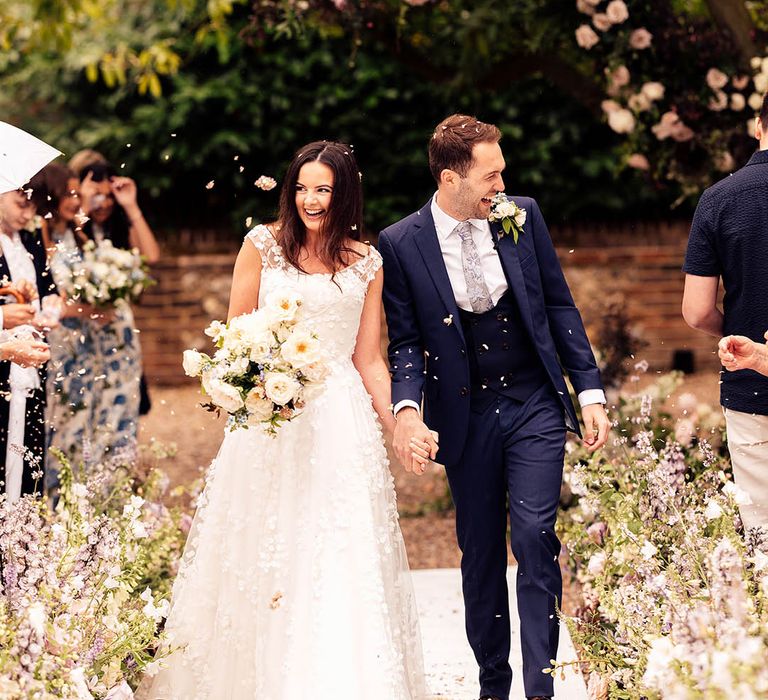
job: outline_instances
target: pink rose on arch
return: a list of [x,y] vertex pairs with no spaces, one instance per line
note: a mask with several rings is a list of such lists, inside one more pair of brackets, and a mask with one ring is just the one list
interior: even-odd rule
[[639,50],[643,50],[651,46],[653,36],[646,28],[640,28],[631,32],[629,39],[629,44],[632,49]]
[[668,111],[662,115],[660,122],[652,127],[652,131],[660,141],[667,138],[671,138],[676,141],[681,142],[687,141],[693,138],[694,133],[680,118],[676,112],[672,111]]
[[728,82],[728,76],[717,68],[710,68],[706,75],[706,84],[713,90],[719,90],[726,86]]
[[601,109],[602,107],[603,112],[607,114],[621,109],[621,105],[614,100],[603,100],[601,104]]
[[632,168],[640,170],[646,171],[650,169],[650,164],[646,156],[642,154],[638,153],[632,153],[627,160],[627,165]]
[[577,44],[582,48],[589,50],[596,44],[599,42],[599,37],[591,27],[587,24],[583,24],[578,27],[575,33]]
[[619,88],[628,85],[631,79],[631,75],[628,69],[625,65],[620,65],[609,74],[609,79],[613,87]]
[[714,97],[709,101],[708,106],[710,110],[715,111],[721,111],[725,109],[728,105],[728,95],[723,91],[717,88],[714,92]]
[[592,19],[594,26],[600,31],[604,32],[611,28],[612,24],[613,24],[606,13],[596,13]]
[[623,0],[611,0],[607,6],[605,13],[612,24],[621,24],[629,18],[629,14],[627,6]]
[[582,13],[592,16],[596,11],[593,3],[589,2],[589,0],[576,0],[577,10]]

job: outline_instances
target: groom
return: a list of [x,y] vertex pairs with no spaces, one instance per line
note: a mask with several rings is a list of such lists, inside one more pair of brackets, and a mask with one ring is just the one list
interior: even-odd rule
[[488,222],[493,195],[505,189],[501,174],[505,167],[498,128],[469,116],[452,115],[437,126],[429,144],[429,164],[438,192],[418,211],[382,231],[378,245],[384,261],[384,300],[390,338],[389,353],[396,424],[393,448],[408,470],[423,473],[428,458],[435,458],[438,446],[430,430],[439,434],[439,462],[444,463],[456,509],[456,529],[460,548],[467,636],[479,665],[480,697],[508,700],[511,683],[506,534],[509,507],[512,551],[518,563],[517,585],[526,696],[533,699],[553,696],[553,678],[542,671],[556,657],[558,638],[557,610],[562,590],[555,525],[563,466],[566,428],[578,433],[577,419],[563,376],[564,367],[578,395],[586,428],[584,441],[592,452],[605,443],[610,425],[602,404],[605,400],[595,360],[538,206],[531,197],[512,198],[527,216],[517,243],[501,224]]

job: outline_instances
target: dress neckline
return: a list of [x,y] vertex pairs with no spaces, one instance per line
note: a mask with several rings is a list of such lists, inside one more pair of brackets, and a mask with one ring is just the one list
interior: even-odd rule
[[299,274],[309,277],[314,276],[331,278],[332,277],[352,269],[367,260],[372,256],[371,247],[368,243],[368,252],[352,263],[342,268],[334,273],[328,272],[315,272],[311,273],[305,272],[288,263],[285,258],[282,247],[275,237],[273,233],[265,223],[258,226],[265,230],[271,239],[273,244],[278,250],[280,260],[284,267],[288,267],[294,270]]

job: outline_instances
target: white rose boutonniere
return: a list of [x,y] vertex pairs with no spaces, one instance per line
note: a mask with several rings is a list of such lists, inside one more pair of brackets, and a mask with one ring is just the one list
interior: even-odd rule
[[503,192],[499,192],[493,197],[491,205],[491,211],[488,218],[489,222],[501,222],[502,229],[503,233],[500,233],[500,238],[511,233],[515,244],[517,244],[527,217],[527,211],[519,207]]

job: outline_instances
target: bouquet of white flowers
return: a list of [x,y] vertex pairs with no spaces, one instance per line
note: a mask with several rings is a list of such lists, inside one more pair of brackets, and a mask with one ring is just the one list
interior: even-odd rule
[[184,351],[183,366],[187,376],[201,377],[202,389],[210,401],[203,406],[213,411],[224,410],[231,416],[231,428],[260,426],[274,435],[282,422],[290,420],[302,411],[310,394],[320,386],[329,371],[322,359],[318,338],[301,319],[302,296],[294,291],[277,291],[268,296],[263,307],[232,319],[227,325],[215,320],[205,331],[213,340],[218,349],[212,357],[193,349]]
[[53,271],[58,287],[66,293],[68,299],[78,300],[97,307],[103,307],[112,305],[121,300],[128,302],[137,300],[146,288],[154,283],[138,250],[128,250],[114,247],[111,241],[105,239],[100,244],[90,240],[84,244],[81,254],[65,254],[56,257]]

